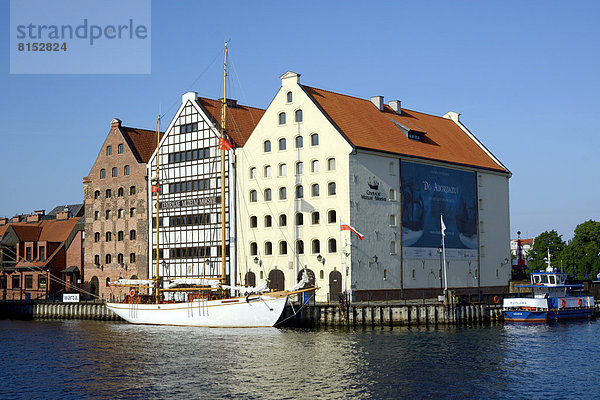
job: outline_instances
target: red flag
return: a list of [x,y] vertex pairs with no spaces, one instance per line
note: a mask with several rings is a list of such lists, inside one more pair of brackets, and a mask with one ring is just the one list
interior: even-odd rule
[[348,224],[344,223],[340,218],[340,229],[341,231],[348,230],[354,233],[358,236],[360,240],[363,240],[364,239],[364,235],[359,232],[354,228]]
[[219,138],[218,148],[221,150],[223,149],[226,150],[230,150],[234,147],[233,146],[230,142],[223,138]]
[[158,186],[152,185],[151,190],[152,193],[159,192],[160,192],[160,186]]

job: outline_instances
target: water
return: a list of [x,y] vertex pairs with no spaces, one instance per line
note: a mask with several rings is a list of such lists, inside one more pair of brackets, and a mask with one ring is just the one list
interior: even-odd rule
[[288,329],[216,329],[142,326],[91,321],[22,321],[0,320],[0,354],[4,362],[0,378],[0,399],[106,399],[121,398],[136,399],[215,398],[250,399],[434,398],[513,399],[518,398],[591,399],[600,398],[600,354],[599,350],[600,322],[592,321],[536,325],[497,325],[484,327],[309,331]]

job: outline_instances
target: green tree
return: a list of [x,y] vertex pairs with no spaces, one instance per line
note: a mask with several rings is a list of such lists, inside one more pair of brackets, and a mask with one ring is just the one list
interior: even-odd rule
[[553,266],[560,268],[560,260],[558,265],[556,260],[559,260],[565,248],[565,243],[562,239],[562,235],[560,235],[554,230],[543,232],[535,238],[532,248],[528,254],[528,269],[530,272],[536,270],[541,270],[545,269],[547,265],[545,260],[549,249],[552,259]]
[[600,222],[590,220],[580,224],[575,228],[573,240],[569,243],[567,252],[568,266],[568,272],[572,273],[575,279],[596,279],[597,274],[600,273]]

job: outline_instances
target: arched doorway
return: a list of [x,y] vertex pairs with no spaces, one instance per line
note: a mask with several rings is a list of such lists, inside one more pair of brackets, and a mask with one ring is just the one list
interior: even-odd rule
[[285,289],[285,278],[284,274],[281,270],[275,269],[270,271],[269,276],[269,283],[268,288],[276,290],[281,291]]
[[334,270],[329,275],[329,283],[330,291],[329,293],[330,301],[335,302],[339,301],[342,290],[342,275],[340,271]]
[[256,275],[252,272],[248,272],[245,276],[245,285],[248,286],[252,286],[252,287],[256,286]]
[[[298,283],[302,278],[305,271],[310,281],[303,288],[315,287],[316,279],[314,272],[311,269],[305,268],[299,270],[297,278]],[[298,301],[303,302],[301,303],[308,304],[310,297],[314,294],[310,292],[298,293]]]
[[99,280],[97,276],[94,276],[90,281],[90,288],[89,292],[94,296],[97,298],[99,295]]

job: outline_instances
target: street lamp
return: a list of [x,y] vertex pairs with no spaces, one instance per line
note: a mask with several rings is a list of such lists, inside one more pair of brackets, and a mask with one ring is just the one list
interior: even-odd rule
[[317,260],[318,262],[323,264],[324,267],[325,262],[325,258],[321,256],[323,255],[319,254],[317,257]]

